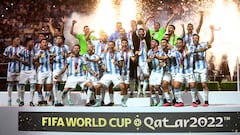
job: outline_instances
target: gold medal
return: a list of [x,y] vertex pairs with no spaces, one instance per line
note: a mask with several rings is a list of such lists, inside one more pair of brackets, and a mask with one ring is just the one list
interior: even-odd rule
[[43,54],[41,54],[42,59],[45,55]]
[[183,65],[181,63],[180,66],[181,70],[183,67]]
[[78,72],[78,70],[76,69],[74,71],[76,75]]
[[113,59],[111,59],[111,62],[114,63],[116,61]]

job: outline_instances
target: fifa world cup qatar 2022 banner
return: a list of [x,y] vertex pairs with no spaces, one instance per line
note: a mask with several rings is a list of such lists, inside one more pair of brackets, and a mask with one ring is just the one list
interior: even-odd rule
[[18,131],[45,131],[68,132],[129,132],[144,133],[152,132],[160,133],[164,132],[168,133],[173,132],[240,132],[240,112],[197,112],[171,113],[167,112],[155,113],[134,113],[120,112],[116,113],[104,112],[99,112],[95,113],[91,112],[18,112]]

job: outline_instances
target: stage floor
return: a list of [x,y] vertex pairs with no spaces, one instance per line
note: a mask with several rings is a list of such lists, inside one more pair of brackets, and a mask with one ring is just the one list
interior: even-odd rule
[[[149,98],[129,98],[128,103],[128,107],[121,107],[119,101],[120,97],[119,93],[115,93],[115,106],[109,107],[104,106],[100,107],[89,107],[83,106],[84,101],[78,100],[74,100],[77,105],[71,106],[58,107],[50,106],[32,107],[28,106],[28,101],[24,107],[19,107],[16,103],[11,107],[6,106],[6,94],[5,92],[0,94],[0,135],[7,134],[12,135],[16,134],[21,135],[41,135],[45,134],[50,135],[74,135],[81,134],[92,135],[94,134],[99,135],[114,134],[118,135],[127,134],[147,134],[151,135],[155,134],[166,135],[184,135],[188,134],[195,135],[240,135],[240,93],[236,92],[210,92],[210,105],[207,107],[197,106],[199,107],[192,107],[189,93],[185,93],[183,94],[185,105],[184,107],[149,107],[150,102]],[[44,122],[49,123],[49,118],[55,117],[62,118],[73,117],[89,118],[94,119],[101,118],[108,122],[114,119],[124,119],[132,121],[128,126],[119,128],[106,124],[104,128],[85,127],[66,127],[66,125],[61,127],[53,127],[52,122],[49,126],[43,125],[45,116],[50,117]],[[188,122],[196,119],[197,127],[191,127],[189,123],[185,123],[185,127],[171,127],[164,126],[164,123],[153,126],[157,122],[164,122],[165,118],[166,118],[170,125],[179,121]],[[75,92],[71,94],[74,99],[83,99],[81,94]],[[139,120],[143,123],[140,125],[136,125],[135,120]],[[215,121],[215,127],[204,127],[210,124],[214,124]],[[222,127],[216,128],[218,123],[222,124]],[[31,118],[31,122],[25,119],[28,119]],[[106,103],[108,103],[108,99],[106,99]],[[153,119],[153,123],[149,123]],[[25,123],[22,120],[24,117]],[[12,95],[15,97],[16,93]],[[34,125],[34,128],[30,127]]]

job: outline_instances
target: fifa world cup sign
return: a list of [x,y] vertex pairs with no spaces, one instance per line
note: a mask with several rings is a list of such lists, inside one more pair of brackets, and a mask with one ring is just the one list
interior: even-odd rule
[[129,132],[144,133],[151,132],[160,133],[164,132],[168,133],[175,132],[240,132],[240,112],[195,112],[173,113],[166,112],[156,113],[126,113],[122,112],[118,113],[100,112],[95,113],[91,112],[19,112],[18,117],[18,126],[19,131],[45,131],[68,132]]

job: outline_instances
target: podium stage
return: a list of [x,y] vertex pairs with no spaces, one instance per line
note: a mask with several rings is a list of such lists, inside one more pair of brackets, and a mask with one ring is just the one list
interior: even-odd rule
[[[111,134],[145,134],[184,135],[188,134],[195,135],[240,135],[240,92],[211,92],[210,90],[209,97],[210,107],[191,107],[191,98],[190,93],[183,93],[185,106],[177,108],[172,106],[168,107],[149,107],[150,102],[149,98],[129,98],[127,103],[128,107],[120,107],[120,95],[117,91],[114,96],[116,106],[110,107],[87,107],[83,106],[85,97],[84,93],[74,92],[72,93],[72,97],[76,105],[72,106],[57,107],[51,106],[37,107],[39,106],[31,107],[28,104],[28,99],[29,93],[26,93],[26,101],[24,107],[18,107],[14,100],[12,107],[7,107],[7,93],[5,92],[0,93],[0,119],[1,123],[0,130],[0,135],[8,134],[11,135],[40,135],[44,134],[53,135],[69,135],[86,134],[90,135],[95,134],[100,135]],[[13,99],[16,99],[16,91],[13,94]],[[105,103],[109,102],[107,93]]]

